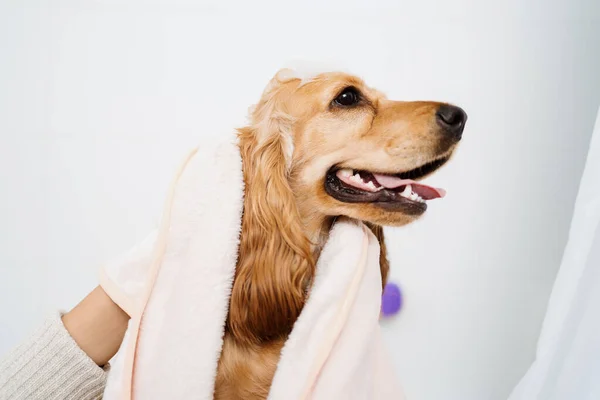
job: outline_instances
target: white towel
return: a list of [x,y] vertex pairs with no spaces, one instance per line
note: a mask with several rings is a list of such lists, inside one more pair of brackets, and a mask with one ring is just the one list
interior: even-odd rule
[[[235,135],[224,135],[217,139],[205,141],[186,158],[171,187],[160,228],[124,256],[101,269],[101,286],[131,317],[123,344],[114,359],[104,395],[105,399],[167,400],[212,399],[216,373],[237,257],[244,193],[241,158]],[[379,245],[374,235],[360,221],[340,220],[335,225],[318,261],[316,277],[307,302],[282,351],[269,396],[273,400],[310,399],[404,399],[403,395],[387,359],[380,334],[379,319],[381,296],[381,278],[379,266]]]

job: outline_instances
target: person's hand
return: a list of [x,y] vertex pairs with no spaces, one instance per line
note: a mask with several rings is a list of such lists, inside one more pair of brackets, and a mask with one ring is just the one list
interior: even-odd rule
[[117,305],[113,302],[99,285],[73,309],[63,316],[62,320],[67,330],[82,350],[99,366],[104,366],[117,352],[122,342],[130,317]]

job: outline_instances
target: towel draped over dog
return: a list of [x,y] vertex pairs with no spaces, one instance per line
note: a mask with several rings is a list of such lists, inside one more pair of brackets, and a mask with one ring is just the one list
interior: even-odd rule
[[[236,138],[230,134],[214,140],[208,140],[189,154],[180,168],[170,188],[159,228],[126,254],[104,266],[100,273],[101,287],[131,318],[122,346],[112,361],[104,399],[168,400],[212,399],[236,264],[243,209],[244,187],[241,158]],[[283,348],[269,395],[270,400],[395,399],[404,399],[383,345],[379,323],[382,284],[379,263],[379,243],[371,231],[360,222],[340,218],[333,227],[317,264],[317,272],[306,303]]]

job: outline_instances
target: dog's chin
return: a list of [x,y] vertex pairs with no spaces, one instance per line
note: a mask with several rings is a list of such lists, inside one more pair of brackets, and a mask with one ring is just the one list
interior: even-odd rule
[[407,213],[396,211],[388,211],[384,208],[376,204],[364,204],[362,205],[348,205],[340,208],[338,215],[342,215],[346,217],[382,226],[399,227],[412,223],[421,217],[424,213],[424,211],[418,214],[414,213]]

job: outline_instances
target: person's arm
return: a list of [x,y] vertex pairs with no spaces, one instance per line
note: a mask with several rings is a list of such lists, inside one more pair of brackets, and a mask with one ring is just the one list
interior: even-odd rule
[[129,317],[122,309],[113,302],[99,285],[72,310],[63,316],[62,320],[67,330],[82,350],[99,366],[105,365],[116,353],[120,346],[127,328]]
[[102,398],[106,382],[107,372],[107,363],[114,355],[122,342],[129,318],[106,294],[101,288],[97,287],[76,307],[62,317],[58,314],[51,318],[32,336],[0,361],[0,400],[39,400],[51,398],[89,400]]

